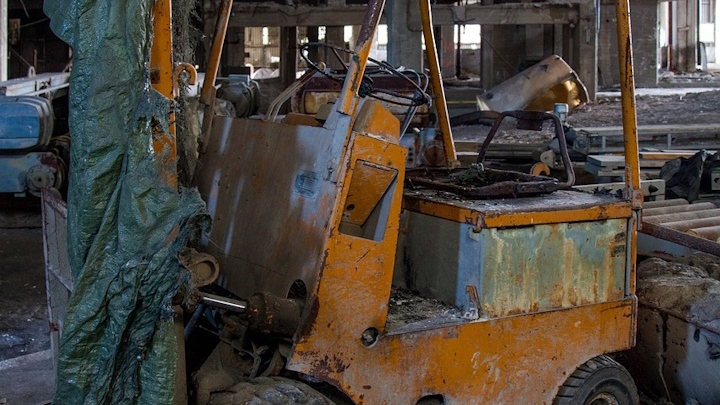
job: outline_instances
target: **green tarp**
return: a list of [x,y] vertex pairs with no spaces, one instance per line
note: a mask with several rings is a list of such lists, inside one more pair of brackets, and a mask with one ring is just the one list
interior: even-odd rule
[[152,151],[151,125],[160,124],[167,130],[169,101],[150,89],[148,68],[152,33],[151,0],[54,0],[45,2],[45,9],[55,33],[74,49],[70,94],[70,120],[72,144],[68,220],[68,240],[70,263],[75,283],[60,345],[54,404],[168,404],[173,403],[177,344],[172,322],[171,299],[189,275],[178,266],[177,255],[200,228],[208,225],[203,202],[195,190],[177,190],[162,184],[167,168],[161,166],[164,159],[155,157]]

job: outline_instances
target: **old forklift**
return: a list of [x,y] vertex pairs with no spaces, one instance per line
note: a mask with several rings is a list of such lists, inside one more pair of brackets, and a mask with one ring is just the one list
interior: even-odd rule
[[[406,171],[407,150],[400,145],[402,123],[384,104],[385,95],[365,74],[369,51],[386,0],[369,0],[366,18],[337,98],[312,115],[289,113],[280,120],[215,117],[202,125],[207,132],[196,182],[213,219],[213,229],[203,236],[199,253],[182,260],[195,273],[193,299],[185,299],[195,313],[186,317],[186,331],[209,314],[220,340],[209,356],[188,377],[191,403],[203,404],[569,404],[638,404],[638,393],[627,371],[605,354],[628,349],[634,345],[636,320],[635,273],[636,232],[641,205],[628,0],[616,0],[625,135],[626,187],[623,195],[589,194],[573,191],[570,166],[566,181],[484,168],[481,162],[466,171],[455,168],[455,153],[435,47],[429,0],[420,0],[432,96],[426,95],[419,81],[407,102],[410,108],[433,101],[440,127],[438,132],[447,167]],[[213,82],[222,42],[216,39],[201,101],[211,107]],[[525,129],[553,116],[509,112]],[[223,38],[232,1],[224,1],[216,32]],[[174,64],[165,56],[165,62],[159,82],[172,84]],[[153,59],[169,53],[159,40],[153,47]],[[169,13],[156,12],[156,25],[169,21]],[[177,404],[186,400],[182,382],[178,384]],[[156,37],[168,38],[170,30],[156,29]],[[171,99],[172,85],[164,92]]]
[[[639,398],[629,373],[605,354],[628,349],[634,345],[636,316],[635,279],[636,230],[642,201],[639,178],[628,10],[628,1],[616,1],[625,129],[626,188],[622,196],[578,193],[556,179],[515,177],[476,164],[473,175],[487,180],[484,185],[462,183],[466,173],[452,168],[455,156],[435,47],[429,1],[420,0],[432,91],[448,168],[406,171],[406,149],[399,145],[401,122],[373,95],[376,89],[364,76],[369,50],[385,1],[372,0],[338,98],[314,115],[289,114],[280,121],[215,117],[197,180],[215,222],[201,249],[217,258],[222,273],[216,283],[233,295],[227,298],[200,292],[201,302],[224,306],[222,342],[193,378],[198,403],[230,404],[262,398],[271,403],[290,403],[294,395],[326,403],[391,404],[637,404]],[[511,113],[521,124],[553,117]]]

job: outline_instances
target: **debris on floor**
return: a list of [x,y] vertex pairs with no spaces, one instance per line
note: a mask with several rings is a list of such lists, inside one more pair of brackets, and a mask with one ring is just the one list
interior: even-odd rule
[[391,293],[388,309],[386,328],[388,330],[396,331],[403,327],[420,322],[428,322],[433,323],[437,321],[442,323],[452,321],[458,322],[462,320],[461,311],[457,308],[443,303],[435,299],[426,298],[414,293],[409,290],[402,288],[393,287]]
[[44,350],[49,348],[49,330],[47,318],[47,308],[45,290],[44,263],[42,243],[42,230],[37,228],[0,229],[0,266],[0,309],[0,361]]

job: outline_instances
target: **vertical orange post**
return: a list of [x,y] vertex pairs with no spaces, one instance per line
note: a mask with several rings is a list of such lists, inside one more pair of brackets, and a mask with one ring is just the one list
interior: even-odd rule
[[419,0],[420,5],[422,25],[430,73],[430,81],[435,99],[435,103],[448,167],[452,167],[457,158],[450,125],[440,67],[433,29],[430,0]]
[[[150,70],[151,83],[154,89],[169,99],[173,99],[173,81],[172,24],[171,0],[155,0],[152,11],[153,29],[153,38],[151,51]],[[168,158],[174,163],[176,156],[176,136],[174,108],[169,113],[169,134],[153,129],[153,147],[155,154],[159,154],[167,147],[171,149]],[[167,175],[168,184],[176,185],[177,181],[176,170],[173,165],[173,171]]]
[[357,56],[352,58],[346,77],[340,97],[336,103],[338,112],[347,115],[351,115],[354,111],[357,104],[357,92],[360,86],[373,40],[375,35],[376,29],[383,11],[385,0],[370,0],[368,3],[368,10],[354,49]]
[[201,149],[203,152],[206,146],[206,142],[212,129],[212,121],[214,116],[215,96],[216,98],[215,86],[219,65],[233,4],[233,0],[224,0],[219,9],[219,13],[216,22],[215,31],[200,98],[200,103],[205,105],[201,133]]
[[628,260],[630,274],[629,275],[629,294],[635,294],[635,281],[637,242],[637,232],[640,220],[640,210],[642,206],[643,198],[640,180],[639,155],[635,101],[635,94],[633,64],[631,26],[629,0],[615,0],[617,27],[618,50],[620,74],[624,140],[626,196],[632,203],[633,210],[628,237],[630,242],[630,248]]

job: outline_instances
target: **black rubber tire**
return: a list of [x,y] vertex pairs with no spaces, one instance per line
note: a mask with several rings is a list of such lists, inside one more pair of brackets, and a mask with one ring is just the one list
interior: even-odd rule
[[621,365],[609,357],[602,355],[594,358],[581,365],[566,381],[560,388],[552,405],[598,405],[602,404],[633,405],[639,405],[639,398],[636,386],[628,371]]
[[311,387],[301,382],[281,377],[259,377],[235,385],[229,389],[212,395],[209,405],[336,405],[335,403]]

